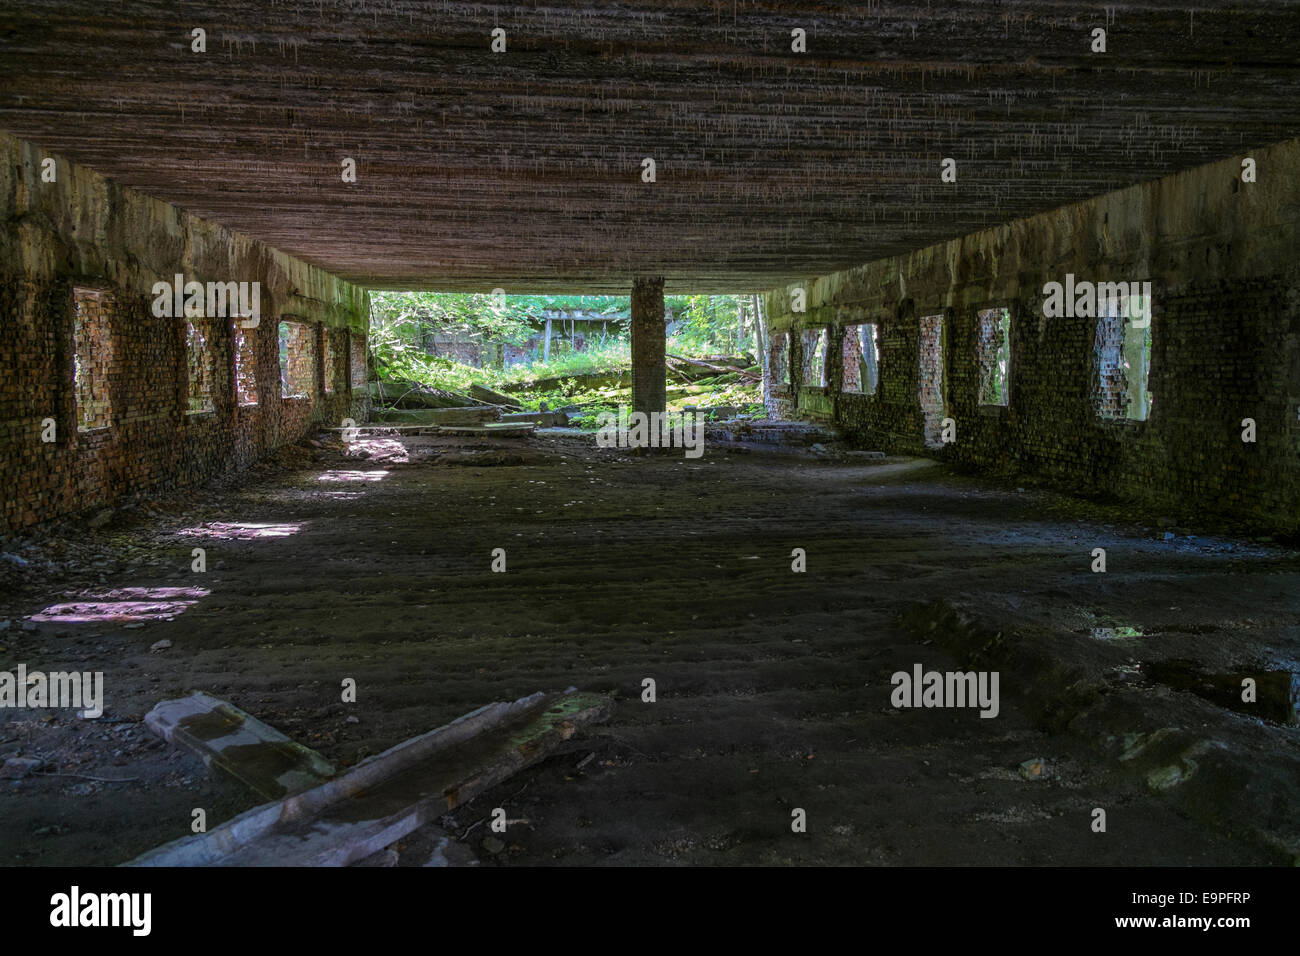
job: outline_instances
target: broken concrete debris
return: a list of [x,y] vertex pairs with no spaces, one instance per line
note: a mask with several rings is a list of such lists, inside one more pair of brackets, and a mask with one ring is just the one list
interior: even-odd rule
[[[282,797],[240,815],[207,832],[184,837],[133,860],[134,865],[346,865],[366,859],[422,825],[427,824],[544,757],[586,725],[608,719],[614,704],[604,695],[573,693],[549,696],[539,693],[512,702],[488,704],[442,727],[406,741],[346,771],[307,787],[301,773],[276,773],[270,784],[284,788]],[[230,746],[241,731],[262,741],[277,733],[261,724],[248,731],[252,717],[207,695],[199,694],[166,704],[150,724],[210,756],[214,764],[244,780],[267,786],[262,758],[255,754],[248,762]],[[283,753],[282,741],[269,738],[272,753]],[[309,760],[313,753],[300,747],[290,755]]]
[[336,770],[329,761],[231,704],[201,692],[195,692],[188,697],[160,702],[144,718],[146,726],[169,742],[195,753],[208,765],[231,775],[264,797],[276,798],[309,788],[332,778]]

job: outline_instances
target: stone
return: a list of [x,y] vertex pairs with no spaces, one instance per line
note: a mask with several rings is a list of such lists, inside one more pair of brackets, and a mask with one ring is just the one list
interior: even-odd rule
[[161,639],[150,646],[150,652],[159,652],[167,649],[173,647],[173,642],[168,639]]
[[1021,776],[1028,780],[1040,780],[1044,778],[1046,774],[1046,763],[1043,757],[1032,758],[1023,762],[1019,765],[1019,771]]
[[41,758],[18,757],[11,757],[6,759],[0,767],[0,778],[9,779],[18,779],[37,771],[44,766],[44,762]]

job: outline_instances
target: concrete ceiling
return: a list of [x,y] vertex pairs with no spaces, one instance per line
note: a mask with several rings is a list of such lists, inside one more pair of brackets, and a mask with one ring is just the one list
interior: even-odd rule
[[[1300,4],[1289,2],[1079,4],[1075,1],[808,3],[664,0],[617,3],[281,0],[25,2],[0,8],[0,126],[126,184],[238,229],[368,287],[626,293],[634,274],[663,274],[672,292],[752,291],[876,259],[1300,134]],[[939,182],[943,157],[957,159],[958,183]],[[358,183],[341,182],[342,158],[356,159]],[[1094,27],[1107,29],[1107,53],[1090,52]],[[807,54],[790,51],[793,28],[807,30]],[[489,33],[504,28],[508,51],[492,54]],[[206,29],[207,53],[190,51],[194,27]],[[657,183],[640,180],[645,156],[657,162]]]

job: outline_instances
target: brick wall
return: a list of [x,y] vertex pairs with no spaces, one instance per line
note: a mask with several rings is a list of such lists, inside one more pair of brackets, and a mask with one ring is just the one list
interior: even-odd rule
[[[66,515],[95,510],[159,489],[201,482],[228,469],[242,467],[320,424],[338,425],[353,401],[342,381],[335,395],[285,401],[281,397],[276,318],[292,311],[314,339],[324,327],[346,337],[353,328],[361,338],[369,312],[364,292],[285,254],[60,160],[56,183],[41,182],[41,149],[0,133],[0,365],[0,480],[5,488],[0,534]],[[172,280],[177,272],[196,282],[256,281],[261,284],[261,316],[257,327],[245,329],[224,318],[157,317],[154,313],[153,283]],[[54,441],[42,441],[52,419]],[[236,349],[241,357],[236,388]]]
[[368,381],[366,344],[365,335],[352,331],[349,335],[349,342],[351,361],[350,368],[351,384],[354,389],[366,384]]
[[477,368],[491,367],[496,353],[496,347],[476,339],[458,338],[436,335],[431,329],[426,332],[422,347],[428,354]]
[[[831,325],[829,389],[835,423],[858,442],[890,452],[934,455],[971,468],[1009,475],[1034,475],[1066,491],[1127,501],[1144,517],[1224,515],[1268,531],[1300,529],[1300,265],[1294,252],[1300,245],[1300,139],[1245,152],[1271,173],[1252,185],[1239,182],[1240,156],[896,257],[774,290],[766,296],[772,334],[795,332]],[[1110,316],[1045,317],[1043,284],[1064,281],[1067,273],[1087,281],[1151,281],[1153,299],[1149,332],[1125,328]],[[843,392],[847,327],[874,320],[880,328],[880,385],[875,396]],[[1010,309],[1010,356],[1005,406],[985,403],[999,332],[981,313]],[[957,441],[928,449],[924,404],[937,410],[936,382],[946,414],[956,422]],[[934,339],[930,316],[943,316],[941,360],[927,363],[922,342]],[[817,418],[815,390],[800,386],[798,417]],[[1139,383],[1148,356],[1149,417],[1141,420]],[[791,293],[797,285],[806,290],[806,312],[791,312]],[[1243,418],[1257,421],[1257,442],[1241,442]]]

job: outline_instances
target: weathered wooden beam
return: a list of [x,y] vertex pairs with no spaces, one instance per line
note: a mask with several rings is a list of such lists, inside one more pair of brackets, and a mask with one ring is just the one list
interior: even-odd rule
[[472,384],[469,390],[470,396],[478,400],[513,409],[517,409],[521,407],[516,399],[512,397],[477,384]]

